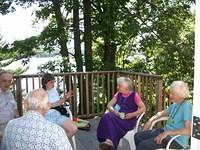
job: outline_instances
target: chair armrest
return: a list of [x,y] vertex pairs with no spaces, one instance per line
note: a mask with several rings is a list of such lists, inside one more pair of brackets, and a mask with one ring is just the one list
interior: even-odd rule
[[[152,122],[152,126],[151,126],[150,130],[154,127],[157,122],[168,120],[169,117],[162,117]],[[169,150],[170,148],[170,146],[173,141],[174,140],[178,137],[182,135],[177,135],[173,137],[169,140],[169,141],[166,147],[166,150]]]
[[139,115],[137,121],[135,129],[136,129],[136,132],[138,132],[139,125],[141,120],[145,114],[145,112],[143,112],[143,113]]
[[151,131],[152,129],[155,125],[157,122],[168,120],[169,117],[162,117],[152,122],[152,124],[150,128]]
[[182,135],[177,135],[175,136],[169,140],[169,141],[166,147],[166,150],[169,150],[170,146],[173,141],[174,140],[178,137]]
[[[69,114],[70,121],[71,119],[73,122],[73,117],[72,112],[71,112],[69,103],[68,102],[66,106],[65,104],[65,107],[67,111]],[[73,150],[77,150],[76,143],[75,136],[72,136],[71,140],[72,138]]]
[[67,111],[69,113],[69,117],[72,121],[73,119],[73,117],[72,112],[71,112],[69,103],[66,103],[65,107]]
[[73,119],[73,118],[71,110],[67,107],[66,108],[66,109],[69,114],[69,117],[72,121]]

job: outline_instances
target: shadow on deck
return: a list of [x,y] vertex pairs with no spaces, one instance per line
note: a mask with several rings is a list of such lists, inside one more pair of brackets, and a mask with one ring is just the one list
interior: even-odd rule
[[[97,117],[89,120],[91,125],[91,127],[90,131],[78,130],[78,131],[75,137],[76,138],[76,142],[77,150],[99,150],[99,143],[97,139],[96,134],[97,129],[100,118],[101,117]],[[119,150],[130,150],[130,147],[127,141],[125,140],[123,140],[122,145],[123,146],[117,149]]]

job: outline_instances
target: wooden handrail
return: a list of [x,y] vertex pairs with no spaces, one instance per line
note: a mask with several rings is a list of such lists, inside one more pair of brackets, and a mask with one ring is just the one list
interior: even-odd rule
[[[150,116],[157,111],[162,109],[163,105],[162,84],[163,84],[162,77],[158,75],[153,75],[141,73],[121,71],[101,71],[97,72],[80,72],[64,73],[60,73],[54,74],[57,87],[63,92],[69,90],[74,90],[74,96],[70,100],[70,105],[74,116],[78,115],[84,117],[97,115],[101,115],[105,111],[107,103],[113,96],[116,91],[116,83],[117,77],[122,76],[128,76],[133,82],[134,89],[141,95],[142,99],[148,107],[147,108],[147,117]],[[14,80],[13,91],[15,95],[18,104],[19,111],[22,115],[22,100],[27,93],[32,90],[41,87],[41,80],[42,74],[34,74],[30,75],[22,75],[14,76]]]

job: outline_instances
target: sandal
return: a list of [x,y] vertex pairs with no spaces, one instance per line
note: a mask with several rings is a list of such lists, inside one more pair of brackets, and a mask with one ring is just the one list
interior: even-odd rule
[[107,141],[103,142],[99,144],[99,148],[102,150],[113,150],[113,146],[108,142]]
[[89,122],[88,124],[82,127],[78,127],[78,129],[83,130],[89,131],[91,126],[91,124]]
[[74,118],[74,123],[77,125],[78,129],[83,130],[89,131],[90,130],[91,124],[90,125],[89,121],[77,118],[76,117],[76,121]]

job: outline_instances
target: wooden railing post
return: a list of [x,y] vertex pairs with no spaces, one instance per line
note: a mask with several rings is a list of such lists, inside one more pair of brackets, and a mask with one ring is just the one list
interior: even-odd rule
[[156,93],[158,102],[157,103],[157,111],[161,111],[163,109],[162,105],[163,107],[163,98],[162,93],[163,87],[163,83],[162,79],[159,79],[157,84],[157,88]]
[[16,77],[16,91],[15,95],[16,93],[16,98],[18,110],[20,115],[23,115],[22,102],[22,97],[21,82],[21,77]]

